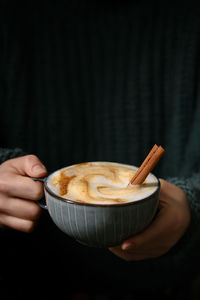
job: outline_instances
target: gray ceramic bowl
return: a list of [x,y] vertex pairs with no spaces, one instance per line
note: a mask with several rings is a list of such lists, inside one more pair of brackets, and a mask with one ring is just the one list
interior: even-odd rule
[[49,187],[48,183],[49,177],[53,175],[54,173],[44,179],[44,189],[46,201],[46,207],[52,219],[59,229],[68,235],[74,238],[81,243],[89,246],[102,247],[109,247],[121,244],[127,238],[145,229],[151,222],[157,210],[160,185],[159,180],[154,176],[157,181],[157,187],[151,195],[143,199],[136,201],[123,204],[117,204],[113,205],[109,204],[105,205],[87,204],[74,201],[63,198],[54,193]]

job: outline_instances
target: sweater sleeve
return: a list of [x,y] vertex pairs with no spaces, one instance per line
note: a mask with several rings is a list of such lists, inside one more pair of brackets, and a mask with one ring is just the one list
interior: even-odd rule
[[167,182],[168,181],[181,188],[186,194],[189,200],[192,216],[192,223],[195,224],[200,224],[200,174],[198,173],[194,173],[190,178],[186,178],[182,177],[182,178],[177,177],[167,178]]
[[11,149],[5,148],[0,148],[0,163],[2,163],[7,160],[10,159],[22,156],[26,154],[22,149],[18,148]]
[[195,259],[195,253],[198,253],[200,249],[199,237],[200,223],[200,173],[194,173],[190,178],[176,177],[166,178],[166,180],[179,187],[185,192],[188,198],[190,206],[191,214],[191,221],[190,225],[183,236],[179,242],[175,245],[170,253],[173,254],[184,255],[184,253],[189,256],[192,252],[194,256],[193,259]]

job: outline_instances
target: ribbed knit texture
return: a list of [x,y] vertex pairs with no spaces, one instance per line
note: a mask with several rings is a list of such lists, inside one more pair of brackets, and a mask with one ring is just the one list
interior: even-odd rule
[[[38,153],[52,169],[74,162],[92,160],[111,160],[139,164],[154,142],[164,145],[167,151],[165,158],[160,166],[163,175],[177,175],[177,169],[189,175],[193,167],[192,163],[186,165],[181,162],[192,154],[197,160],[199,149],[197,139],[200,129],[198,117],[200,108],[198,83],[199,23],[198,18],[193,19],[187,7],[174,6],[173,10],[164,3],[160,6],[156,1],[141,3],[135,2],[122,4],[112,10],[104,3],[96,1],[89,6],[59,2],[46,3],[42,2],[30,8],[30,15],[22,17],[17,6],[8,10],[9,17],[5,26],[4,73],[5,83],[4,108],[1,112],[4,144],[10,147],[18,146],[28,152]],[[10,124],[10,120],[14,120],[15,131]]]
[[9,159],[10,159],[18,157],[19,157],[27,154],[21,149],[19,148],[12,149],[0,148],[0,163],[1,163]]
[[[113,3],[105,1],[49,1],[32,2],[24,10],[13,1],[12,5],[7,5],[1,12],[1,46],[0,50],[1,76],[0,146],[12,149],[19,147],[26,153],[33,153],[39,156],[50,171],[78,162],[99,160],[114,161],[136,165],[140,164],[154,143],[161,144],[167,152],[155,170],[157,176],[166,178],[181,187],[189,197],[194,218],[198,224],[200,217],[200,203],[199,199],[200,183],[200,68],[199,53],[200,21],[198,8],[193,1],[174,1],[169,6],[169,1],[142,1],[118,1]],[[163,263],[171,274],[174,267],[179,270],[186,246],[182,245],[173,256],[167,255],[151,263],[155,274]],[[145,262],[132,266],[146,271]],[[5,160],[4,151],[0,155]]]

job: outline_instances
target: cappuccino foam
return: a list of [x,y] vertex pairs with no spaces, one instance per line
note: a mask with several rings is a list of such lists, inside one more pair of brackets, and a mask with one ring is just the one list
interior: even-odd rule
[[88,163],[83,163],[70,166],[57,171],[50,176],[47,184],[53,192],[64,198],[75,201],[87,203],[104,205],[105,204],[121,204],[140,200],[152,194],[157,188],[158,184],[158,180],[153,174],[149,174],[143,184],[139,185],[128,185],[131,179],[137,170],[137,168],[133,166],[118,163],[106,162],[90,162]]

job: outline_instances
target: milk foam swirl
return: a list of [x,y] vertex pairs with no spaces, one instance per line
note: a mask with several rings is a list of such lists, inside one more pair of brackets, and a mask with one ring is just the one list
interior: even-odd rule
[[53,175],[50,181],[50,186],[56,193],[65,198],[68,199],[81,202],[97,204],[120,204],[142,199],[154,192],[158,184],[157,178],[150,173],[144,183],[145,184],[128,186],[128,183],[138,168],[127,165],[117,163],[103,162],[93,162],[91,163],[84,163],[75,165],[62,169],[54,174]]

